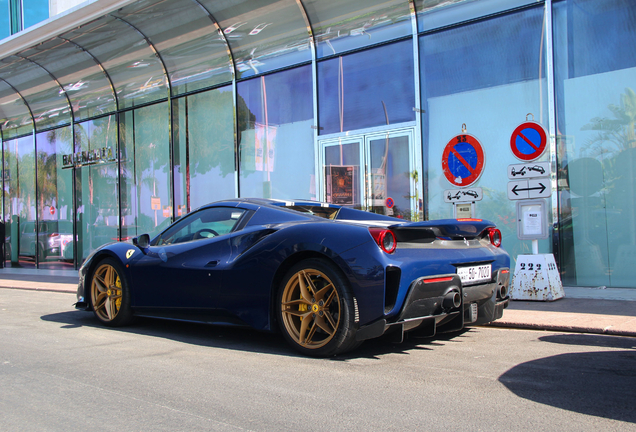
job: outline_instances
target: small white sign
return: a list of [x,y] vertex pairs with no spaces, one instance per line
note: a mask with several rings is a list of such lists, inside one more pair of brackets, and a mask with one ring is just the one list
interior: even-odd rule
[[483,190],[479,186],[474,188],[453,189],[444,191],[444,200],[446,203],[467,202],[479,201],[483,199]]
[[536,206],[527,206],[531,208],[524,208],[522,216],[523,232],[527,235],[542,235],[542,216],[541,209]]
[[459,219],[466,218],[472,218],[473,216],[473,204],[471,203],[456,203],[454,204],[455,212],[455,218]]
[[531,178],[549,177],[550,173],[550,162],[538,162],[536,163],[514,164],[508,166],[508,179],[515,180]]
[[550,197],[552,192],[551,187],[551,182],[547,177],[542,179],[534,179],[508,182],[507,192],[508,190],[508,198],[511,200],[529,199],[540,198],[545,198]]

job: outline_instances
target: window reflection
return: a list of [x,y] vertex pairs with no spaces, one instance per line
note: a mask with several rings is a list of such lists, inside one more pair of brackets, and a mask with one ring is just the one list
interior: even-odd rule
[[[90,252],[104,244],[118,240],[118,220],[119,216],[117,170],[117,161],[101,161],[96,164],[87,164],[76,168],[77,232],[77,254],[79,263],[83,262]],[[102,149],[112,149],[112,154],[116,154],[116,145],[117,132],[116,115],[109,116],[75,125],[76,151],[81,152],[87,152]]]
[[636,4],[627,0],[570,0],[554,3],[556,89],[558,131],[557,142],[559,161],[559,190],[562,268],[566,269],[562,277],[564,284],[591,286],[636,287],[631,271],[636,253],[636,228],[633,222],[636,217],[634,197],[636,192],[636,46],[633,42],[636,38]]
[[0,68],[0,72],[5,80],[20,92],[32,110],[35,121],[36,129],[40,130],[61,125],[67,125],[71,123],[71,112],[68,101],[57,84],[45,70],[27,60],[15,57],[11,57],[2,61],[11,65]]
[[415,120],[415,99],[412,42],[408,40],[349,55],[343,56],[318,63],[318,81],[320,134],[341,132]]
[[31,133],[33,130],[33,125],[31,115],[22,98],[8,85],[4,82],[0,80],[0,123],[2,130],[2,137],[6,140]]
[[240,152],[240,196],[245,197],[280,198],[308,198],[315,199],[315,165],[313,121],[313,106],[311,66],[304,66],[298,68],[241,82],[237,85],[238,97],[238,117]]
[[4,159],[4,190],[5,246],[7,265],[15,267],[35,267],[35,258],[37,253],[36,230],[36,202],[34,193],[35,187],[35,152],[33,135],[3,142]]
[[168,130],[169,118],[169,106],[166,102],[130,111],[120,115],[121,165],[121,190],[122,220],[121,237],[126,240],[144,233],[154,234],[164,229],[171,223],[173,212],[170,194],[170,151]]
[[73,169],[63,169],[63,156],[73,153],[72,134],[71,126],[41,133],[36,135],[38,180],[38,208],[39,222],[38,226],[39,268],[73,268],[74,259],[73,224]]
[[400,0],[368,0],[355,2],[348,0],[302,0],[303,4],[309,17],[316,41],[318,58],[329,56],[406,36],[412,33],[411,15],[408,1]]
[[257,2],[245,2],[228,7],[225,3],[214,0],[199,0],[218,22],[231,48],[236,66],[237,77],[243,78],[305,62],[311,61],[312,57],[309,44],[309,36],[307,25],[295,0],[261,0]]
[[176,216],[179,217],[200,206],[214,201],[235,197],[235,160],[233,99],[231,86],[205,92],[174,100],[173,117],[174,173]]
[[132,24],[148,37],[160,53],[168,71],[172,87],[172,94],[176,95],[196,90],[232,80],[231,67],[227,44],[218,31],[217,27],[207,14],[202,12],[201,8],[191,0],[150,1],[146,0],[136,2],[123,8],[116,14]]

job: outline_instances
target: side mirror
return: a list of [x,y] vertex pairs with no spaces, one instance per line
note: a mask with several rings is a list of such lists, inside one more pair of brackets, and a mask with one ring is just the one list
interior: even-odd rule
[[141,236],[133,238],[132,243],[136,246],[142,249],[148,248],[149,246],[150,239],[149,234],[142,234]]

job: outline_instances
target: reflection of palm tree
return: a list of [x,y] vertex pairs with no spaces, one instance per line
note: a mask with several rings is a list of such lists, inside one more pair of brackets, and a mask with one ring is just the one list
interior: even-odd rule
[[625,93],[621,95],[620,105],[609,104],[608,109],[613,113],[614,119],[608,118],[595,117],[587,124],[582,127],[582,130],[590,130],[599,132],[595,137],[591,139],[584,145],[583,150],[589,150],[592,157],[597,157],[605,153],[615,154],[623,150],[636,147],[636,134],[635,130],[636,122],[636,93],[630,88],[626,88]]

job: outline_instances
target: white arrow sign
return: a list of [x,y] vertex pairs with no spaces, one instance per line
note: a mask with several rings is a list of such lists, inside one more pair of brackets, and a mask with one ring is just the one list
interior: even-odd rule
[[512,200],[540,198],[551,197],[551,184],[549,179],[545,178],[544,179],[532,180],[525,180],[508,182],[508,198]]
[[537,163],[515,164],[508,166],[508,175],[509,179],[514,180],[529,178],[549,177],[550,173],[550,162],[539,162]]

